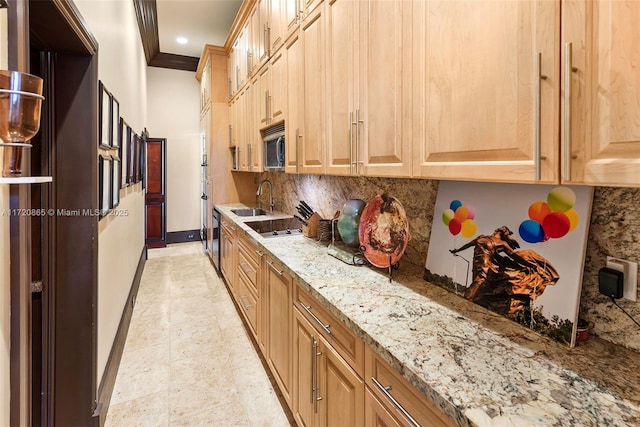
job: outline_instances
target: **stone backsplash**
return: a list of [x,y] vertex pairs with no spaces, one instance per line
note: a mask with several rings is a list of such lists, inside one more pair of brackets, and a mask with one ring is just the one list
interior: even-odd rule
[[[636,262],[640,262],[640,188],[629,188],[595,187],[585,262],[580,309],[580,316],[593,324],[593,333],[604,339],[640,352],[640,328],[606,297],[599,293],[597,280],[598,270],[605,265],[607,255]],[[304,200],[325,218],[331,218],[337,210],[341,210],[345,201],[351,198],[359,198],[367,201],[377,195],[386,192],[400,200],[407,212],[412,238],[401,261],[423,266],[426,259],[438,186],[438,181],[413,179],[329,176],[325,175],[296,175],[280,173],[262,173],[256,175],[256,184],[264,178],[273,182],[275,209],[293,214],[300,200]],[[636,303],[625,300],[618,300],[619,305],[640,322],[640,302]]]

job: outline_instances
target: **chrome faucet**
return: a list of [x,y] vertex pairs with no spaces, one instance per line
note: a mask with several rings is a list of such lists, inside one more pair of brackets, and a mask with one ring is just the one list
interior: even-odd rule
[[273,198],[272,195],[273,191],[272,182],[267,179],[263,179],[258,185],[258,189],[256,193],[256,197],[258,206],[258,208],[261,208],[261,202],[260,197],[262,194],[262,187],[264,183],[267,183],[269,187],[269,202],[270,210],[272,213],[274,206]]

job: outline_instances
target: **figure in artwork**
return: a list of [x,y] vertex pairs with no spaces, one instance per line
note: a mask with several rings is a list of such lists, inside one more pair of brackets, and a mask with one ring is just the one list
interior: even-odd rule
[[505,315],[513,315],[526,308],[530,307],[532,301],[538,298],[544,291],[547,286],[555,285],[559,279],[558,272],[548,261],[533,250],[519,250],[520,246],[516,240],[510,236],[514,233],[507,227],[503,226],[498,228],[490,235],[480,235],[457,249],[449,250],[454,255],[460,252],[473,247],[472,282],[465,292],[465,297],[478,304]]

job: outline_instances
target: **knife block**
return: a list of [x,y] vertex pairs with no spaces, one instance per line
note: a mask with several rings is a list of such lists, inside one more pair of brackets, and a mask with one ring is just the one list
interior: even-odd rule
[[303,235],[310,238],[314,238],[317,237],[318,229],[318,223],[322,218],[318,213],[314,212],[310,218],[306,220],[307,224],[302,226]]

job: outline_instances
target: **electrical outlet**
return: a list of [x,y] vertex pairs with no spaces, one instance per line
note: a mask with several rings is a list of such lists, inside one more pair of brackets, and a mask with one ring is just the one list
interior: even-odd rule
[[637,301],[637,287],[638,263],[620,259],[618,258],[607,256],[607,263],[606,267],[621,271],[624,273],[624,285],[623,298],[633,301]]

